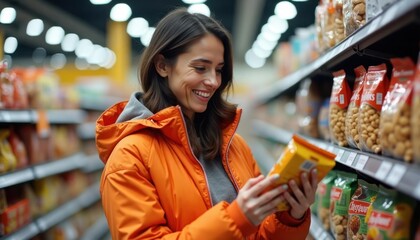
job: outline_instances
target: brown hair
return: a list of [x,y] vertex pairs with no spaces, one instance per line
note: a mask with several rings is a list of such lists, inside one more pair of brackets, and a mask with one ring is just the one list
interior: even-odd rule
[[219,39],[222,43],[224,47],[224,65],[221,75],[222,81],[220,86],[209,101],[206,111],[202,113],[196,113],[194,119],[189,119],[185,117],[187,123],[188,133],[191,145],[197,157],[199,153],[203,153],[204,159],[214,159],[220,151],[222,144],[222,128],[221,123],[228,123],[232,121],[235,115],[236,109],[236,105],[230,104],[223,97],[223,93],[228,91],[232,88],[233,60],[231,42],[230,36],[223,26],[214,19],[201,14],[191,14],[184,7],[171,12],[162,19],[158,24],[149,45],[145,50],[142,56],[139,72],[139,76],[144,93],[144,102],[145,106],[155,113],[167,107],[177,105],[178,101],[170,89],[167,81],[158,74],[155,68],[154,61],[159,54],[163,55],[170,64],[175,64],[179,55],[186,52],[193,42],[201,38],[210,33]]

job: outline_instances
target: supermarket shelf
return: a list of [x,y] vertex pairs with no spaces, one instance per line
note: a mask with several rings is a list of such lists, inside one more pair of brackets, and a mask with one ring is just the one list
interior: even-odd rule
[[120,102],[124,100],[124,99],[118,97],[104,96],[103,97],[99,97],[87,99],[88,98],[82,98],[80,104],[80,108],[85,110],[96,111],[102,112],[114,104],[118,102]]
[[85,173],[89,173],[97,171],[102,170],[104,166],[104,163],[100,160],[98,155],[92,155],[90,156],[86,156],[84,159],[84,163],[82,169]]
[[[324,70],[329,69],[339,63],[341,63],[352,56],[359,55],[370,54],[366,48],[390,35],[414,22],[419,18],[418,13],[420,6],[420,1],[416,0],[402,0],[397,2],[356,31],[336,46],[328,51],[318,59],[307,65],[301,68],[297,71],[267,87],[256,93],[255,100],[257,104],[263,104],[277,97],[304,79],[319,74]],[[406,38],[402,37],[407,42]]]
[[256,160],[258,161],[258,164],[261,170],[262,174],[266,175],[270,170],[274,164],[276,160],[266,149],[260,142],[255,140],[249,139],[248,141],[249,145],[251,148]]
[[13,233],[0,238],[0,240],[19,240],[30,239],[34,237],[41,232],[39,230],[38,228],[34,222],[32,222],[30,223],[24,227]]
[[[336,162],[351,168],[363,174],[367,175],[404,193],[420,201],[420,166],[413,164],[409,164],[402,161],[380,155],[363,152],[359,150],[348,148],[339,147],[328,142],[303,136],[305,138],[311,143],[336,154]],[[255,128],[256,134],[261,137],[265,137],[272,140],[279,139],[282,144],[284,139],[278,137],[277,135],[279,131],[288,131],[280,129],[276,132],[276,127],[267,123],[263,123],[258,121],[256,123],[260,128]]]
[[107,221],[104,215],[94,224],[94,225],[87,230],[81,238],[81,240],[97,240],[102,239],[102,237],[106,235],[109,231]]
[[17,240],[30,239],[35,236],[42,232],[44,232],[54,226],[60,223],[71,216],[92,204],[100,200],[99,191],[99,181],[91,186],[80,195],[74,199],[69,201],[48,213],[36,219],[32,222],[26,226],[11,234],[0,238],[0,240],[8,240],[15,239]]
[[[81,110],[47,110],[46,112],[48,120],[50,124],[79,124],[83,122],[85,118],[85,112]],[[38,112],[35,110],[0,110],[0,123],[26,123],[33,124],[38,122]]]
[[81,168],[83,165],[85,157],[83,153],[78,153],[68,157],[64,158],[60,160],[52,161],[33,166],[34,173],[36,179],[39,179],[53,175],[66,172],[77,169]]
[[96,123],[94,122],[90,122],[86,123],[79,124],[77,130],[78,135],[81,140],[94,140],[96,132],[95,134]]
[[312,213],[311,218],[310,232],[311,236],[318,240],[335,240],[329,232],[324,230],[321,223],[318,218],[314,215]]
[[252,124],[254,131],[256,135],[270,140],[278,142],[282,144],[287,144],[290,140],[291,139],[293,134],[291,132],[287,131],[265,122],[261,120],[254,120]]
[[58,160],[43,163],[39,165],[31,166],[27,168],[6,173],[0,175],[0,188],[3,188],[38,179],[53,175],[62,173],[77,169],[81,169],[86,172],[98,170],[104,166],[100,161],[97,155],[87,156],[82,153],[78,153],[71,156]]

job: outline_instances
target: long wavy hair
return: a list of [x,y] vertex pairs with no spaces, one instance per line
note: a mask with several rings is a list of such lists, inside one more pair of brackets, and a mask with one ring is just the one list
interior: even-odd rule
[[160,76],[157,71],[154,63],[158,55],[163,55],[167,62],[172,65],[176,64],[177,58],[180,54],[185,53],[194,42],[207,34],[211,34],[217,37],[222,43],[224,47],[224,64],[221,75],[222,82],[220,86],[209,101],[206,111],[202,113],[196,113],[194,119],[190,119],[184,114],[187,124],[187,129],[191,145],[196,156],[203,155],[204,159],[210,160],[215,158],[220,152],[222,144],[222,123],[226,124],[233,121],[236,111],[236,105],[227,102],[227,93],[232,89],[233,59],[230,34],[219,22],[212,18],[201,14],[191,14],[184,8],[179,8],[171,12],[162,19],[158,24],[149,45],[145,50],[142,55],[139,71],[139,76],[144,94],[143,100],[146,107],[155,113],[167,107],[178,105],[178,101],[170,89],[168,84],[168,80]]

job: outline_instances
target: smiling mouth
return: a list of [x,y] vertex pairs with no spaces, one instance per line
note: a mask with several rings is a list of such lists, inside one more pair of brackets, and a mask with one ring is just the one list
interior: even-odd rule
[[206,92],[199,91],[195,90],[193,90],[193,93],[201,97],[208,98],[210,97],[210,93]]

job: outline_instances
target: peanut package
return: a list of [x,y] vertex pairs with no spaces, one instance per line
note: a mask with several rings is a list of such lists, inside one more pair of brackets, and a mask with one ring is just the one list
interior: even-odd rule
[[350,203],[352,197],[357,188],[357,175],[352,173],[346,172],[338,171],[334,184],[331,190],[330,197],[330,228],[333,235],[335,239],[339,239],[343,240],[347,239],[348,214],[348,210]]
[[331,189],[334,184],[335,179],[337,175],[336,171],[332,170],[324,177],[318,185],[317,193],[318,197],[318,207],[317,211],[318,215],[317,215],[322,224],[324,228],[324,230],[329,231],[330,229],[330,214],[329,210],[330,206],[330,197]]
[[343,0],[343,16],[344,14],[343,20],[345,32],[345,36],[347,37],[366,23],[366,4],[365,0]]
[[358,127],[359,109],[361,101],[361,94],[363,90],[363,86],[364,80],[366,74],[366,70],[362,65],[354,69],[355,75],[355,81],[352,94],[347,112],[345,124],[345,133],[347,141],[350,146],[354,148],[359,148],[359,136]]
[[345,134],[345,122],[347,111],[349,104],[351,96],[351,91],[346,78],[346,74],[344,70],[340,70],[333,73],[334,78],[333,83],[332,91],[330,101],[330,110],[329,115],[330,129],[331,137],[332,141],[340,146],[346,146],[348,145]]
[[[292,140],[289,143],[280,157],[269,172],[268,176],[279,173],[280,177],[271,189],[276,186],[286,184],[293,179],[301,187],[300,173],[304,172],[308,173],[313,169],[317,169],[318,183],[320,182],[335,165],[335,160],[336,155],[326,151],[310,143],[304,139],[293,134]],[[280,211],[287,211],[290,207],[285,200],[278,205],[277,209]]]
[[386,64],[382,64],[375,66],[370,66],[368,69],[363,86],[363,90],[360,108],[359,111],[359,122],[358,127],[360,146],[361,150],[369,152],[380,153],[381,151],[379,133],[380,116],[384,98],[388,90],[389,81],[388,81]]
[[406,58],[395,58],[391,59],[393,70],[390,86],[387,94],[385,98],[381,113],[379,134],[381,141],[380,143],[383,155],[389,156],[409,162],[413,161],[413,149],[412,145],[410,121],[411,117],[412,92],[413,88],[413,82],[415,70],[415,66],[413,61],[408,57]]
[[412,106],[411,128],[412,130],[412,140],[414,156],[414,161],[418,163],[420,163],[420,62],[418,59],[417,67],[414,79],[414,94]]
[[370,240],[410,240],[410,228],[415,206],[415,200],[392,189],[389,189],[380,185],[377,197],[372,206],[372,210],[367,217],[368,228],[367,239]]
[[366,216],[377,196],[378,189],[377,185],[368,183],[360,178],[358,181],[358,186],[351,199],[348,211],[348,215],[349,219],[347,224],[347,239],[352,240],[366,240],[367,238],[368,226],[366,220]]

